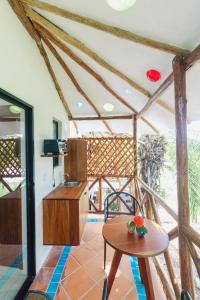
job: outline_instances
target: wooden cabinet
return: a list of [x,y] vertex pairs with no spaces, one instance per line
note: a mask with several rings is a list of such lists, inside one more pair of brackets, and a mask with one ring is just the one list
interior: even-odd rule
[[43,199],[43,241],[45,245],[79,245],[86,221],[88,212],[88,200],[87,183],[85,182],[80,184],[80,186],[71,188],[67,187],[58,187],[52,192]]
[[0,244],[17,244],[21,245],[22,241],[22,231],[21,210],[21,192],[19,189],[18,191],[14,191],[2,197],[0,197]]
[[69,173],[69,177],[65,175],[65,180],[68,181],[87,181],[87,142],[79,139],[68,139],[68,154],[69,155],[64,158],[64,167],[65,173]]

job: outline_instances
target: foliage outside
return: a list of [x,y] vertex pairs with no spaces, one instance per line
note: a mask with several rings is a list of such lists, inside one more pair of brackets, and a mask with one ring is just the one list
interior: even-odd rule
[[[170,202],[172,205],[177,207],[176,170],[176,145],[175,136],[171,133],[165,136],[167,137],[155,135],[146,135],[141,137],[138,142],[138,153],[140,169],[140,176],[153,190],[159,193],[161,197],[165,198],[165,200]],[[190,132],[188,140],[188,166],[189,188],[189,194],[190,208],[191,220],[194,222],[198,222],[198,220],[200,209],[200,136]]]

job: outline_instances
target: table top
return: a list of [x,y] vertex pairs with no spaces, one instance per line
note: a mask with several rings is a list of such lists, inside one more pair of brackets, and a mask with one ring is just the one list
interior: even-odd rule
[[45,200],[79,200],[80,198],[87,186],[87,181],[83,182],[79,182],[81,183],[77,186],[72,187],[60,186],[57,187],[46,196],[42,199]]
[[154,222],[148,219],[144,219],[144,226],[148,229],[148,233],[142,238],[138,236],[136,232],[133,234],[128,233],[127,222],[133,219],[133,216],[128,216],[122,215],[114,218],[104,224],[102,231],[103,236],[106,242],[113,248],[125,254],[133,256],[141,257],[145,258],[146,257],[150,257],[158,255],[164,252],[168,248],[169,242],[168,234],[161,226]]

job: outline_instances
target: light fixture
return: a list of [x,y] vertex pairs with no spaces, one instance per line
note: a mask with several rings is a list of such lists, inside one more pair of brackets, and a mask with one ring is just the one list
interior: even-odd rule
[[132,90],[129,88],[128,87],[125,91],[126,94],[128,95],[132,95]]
[[108,112],[110,112],[114,110],[114,105],[111,103],[107,103],[103,105],[104,110]]
[[78,108],[82,108],[84,105],[82,101],[78,101],[76,104],[76,105]]
[[153,82],[158,82],[156,81],[160,80],[161,76],[160,72],[154,69],[150,69],[152,70],[148,70],[146,74],[148,79]]
[[110,7],[114,9],[115,10],[120,11],[124,11],[128,9],[135,4],[136,0],[106,0],[106,1]]
[[20,107],[14,105],[10,105],[12,106],[9,106],[9,109],[11,113],[16,114],[20,114],[22,110]]

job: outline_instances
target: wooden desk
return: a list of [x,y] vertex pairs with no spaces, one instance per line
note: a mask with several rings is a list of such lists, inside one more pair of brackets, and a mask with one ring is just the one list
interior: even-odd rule
[[122,255],[124,254],[138,257],[138,261],[140,270],[141,278],[145,286],[147,297],[147,299],[151,300],[155,299],[153,290],[152,279],[150,275],[150,269],[149,264],[148,257],[152,257],[160,254],[164,252],[168,247],[169,242],[168,235],[158,224],[152,221],[145,219],[144,222],[145,227],[148,229],[148,234],[143,238],[138,237],[137,233],[133,234],[128,234],[127,222],[133,218],[129,216],[118,216],[104,224],[102,232],[105,240],[115,251],[110,270],[108,277],[108,294],[110,293],[116,273],[120,263]]

